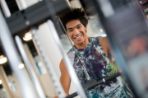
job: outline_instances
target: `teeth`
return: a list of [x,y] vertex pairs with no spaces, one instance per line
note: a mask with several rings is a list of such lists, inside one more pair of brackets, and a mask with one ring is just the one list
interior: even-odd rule
[[81,32],[77,34],[72,37],[75,38],[82,36],[82,33]]

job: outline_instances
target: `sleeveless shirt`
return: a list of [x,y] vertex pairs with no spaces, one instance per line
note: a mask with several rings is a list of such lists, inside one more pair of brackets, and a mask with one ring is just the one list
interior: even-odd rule
[[[89,43],[85,49],[78,49],[74,46],[69,50],[68,55],[74,68],[77,75],[82,85],[83,85],[89,80],[94,80],[99,81],[105,77],[110,77],[112,72],[112,66],[110,63],[108,58],[107,58],[100,45],[98,37],[90,37],[89,39]],[[118,78],[116,82],[111,84],[110,86],[105,86],[102,91],[100,87],[100,86],[95,87],[95,88],[90,90],[86,92],[86,94],[88,97],[89,98],[133,98],[131,94],[131,97],[128,96],[126,91],[123,86],[120,78],[119,80]]]

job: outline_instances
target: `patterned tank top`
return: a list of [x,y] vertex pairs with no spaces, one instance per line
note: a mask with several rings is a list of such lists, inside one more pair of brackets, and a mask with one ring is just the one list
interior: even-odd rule
[[[108,77],[112,76],[113,73],[115,73],[112,66],[109,61],[104,52],[103,52],[99,43],[99,41],[98,37],[90,37],[89,39],[89,43],[85,49],[78,49],[73,46],[70,50],[69,49],[68,55],[74,68],[79,79],[83,87],[83,85],[85,85],[88,80],[94,80],[98,81],[104,78],[104,77]],[[87,94],[88,98],[134,98],[131,92],[126,85],[123,84],[122,81],[121,77],[118,77],[116,82],[111,83],[109,87],[107,84],[103,89],[104,90],[100,90],[100,87],[98,86],[90,90],[87,90],[86,92],[86,96]]]
[[98,38],[90,37],[89,39],[89,43],[85,49],[78,49],[73,46],[68,53],[68,57],[69,56],[74,68],[76,72],[78,77],[82,84],[86,82],[88,80],[89,80],[93,79],[98,81],[102,79],[102,78],[107,76],[111,72],[111,68],[109,62],[109,61],[102,50],[100,45],[99,42]]

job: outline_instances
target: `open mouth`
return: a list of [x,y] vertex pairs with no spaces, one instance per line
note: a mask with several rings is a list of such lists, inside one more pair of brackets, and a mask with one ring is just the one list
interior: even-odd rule
[[77,34],[72,37],[74,39],[76,39],[82,36],[83,34],[81,32]]

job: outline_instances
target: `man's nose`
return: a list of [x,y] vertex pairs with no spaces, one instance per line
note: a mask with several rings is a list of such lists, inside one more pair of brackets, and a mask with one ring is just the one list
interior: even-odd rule
[[79,34],[81,32],[79,30],[75,28],[74,31],[75,34]]

